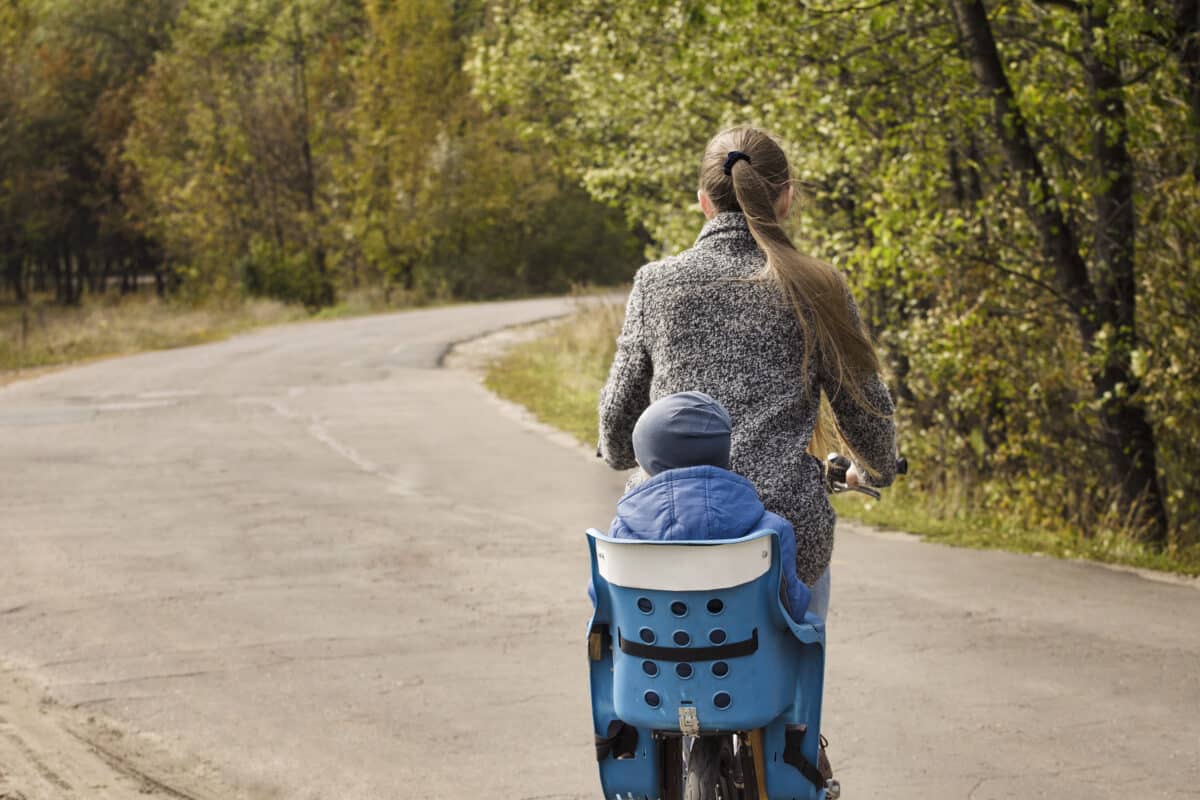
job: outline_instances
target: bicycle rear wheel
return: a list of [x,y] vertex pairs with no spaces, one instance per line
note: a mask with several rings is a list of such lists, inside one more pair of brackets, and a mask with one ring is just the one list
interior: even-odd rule
[[663,770],[663,800],[683,800],[684,775],[683,756],[683,737],[666,737],[662,743],[661,755]]
[[734,785],[733,776],[733,763],[734,759],[732,737],[728,736],[709,736],[696,738],[690,751],[684,785],[684,800],[739,800],[739,795]]

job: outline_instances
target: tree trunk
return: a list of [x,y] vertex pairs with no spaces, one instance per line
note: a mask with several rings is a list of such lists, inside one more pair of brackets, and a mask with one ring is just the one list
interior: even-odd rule
[[126,295],[136,290],[136,260],[126,253],[122,260],[121,266],[120,285],[120,294]]
[[50,262],[52,266],[55,286],[55,300],[60,305],[69,305],[71,297],[70,266],[70,256],[65,246],[61,246],[50,256]]
[[107,294],[112,270],[112,260],[110,256],[106,254],[102,260],[100,269],[96,284],[93,288],[93,292],[96,293],[98,288],[99,293]]
[[28,298],[25,283],[24,259],[20,255],[10,254],[6,260],[6,277],[16,301],[22,304],[26,303]]
[[1119,65],[1102,56],[1095,46],[1096,31],[1107,27],[1107,12],[1099,5],[1081,10],[1085,68],[1094,118],[1091,148],[1098,185],[1094,194],[1095,224],[1095,269],[1098,312],[1113,335],[1105,347],[1105,366],[1094,379],[1109,447],[1119,480],[1123,505],[1127,508],[1141,507],[1147,539],[1157,545],[1166,545],[1168,533],[1167,517],[1157,475],[1155,439],[1144,409],[1136,399],[1140,383],[1132,372],[1131,355],[1137,345],[1136,304],[1134,165],[1128,149],[1127,119]]
[[92,261],[87,248],[82,248],[77,258],[77,270],[76,299],[81,300],[85,290],[93,293],[95,289],[94,280],[94,273]]
[[166,267],[161,253],[151,239],[140,238],[132,247],[131,258],[131,268],[134,278],[135,286],[139,275],[149,273],[154,277],[156,295],[160,298],[166,297],[175,287],[172,280],[173,276]]
[[320,243],[321,232],[318,218],[317,181],[311,146],[311,125],[307,78],[307,57],[298,5],[293,7],[293,32],[295,36],[293,54],[293,69],[294,87],[301,109],[301,145],[303,169],[303,188],[309,225],[316,228],[317,243],[313,249],[313,263],[316,274],[317,286],[315,294],[310,300],[315,306],[331,306],[335,299],[334,287],[328,273],[326,251]]
[[[1137,386],[1129,364],[1136,333],[1134,313],[1136,292],[1134,250],[1133,166],[1126,145],[1125,110],[1120,90],[1119,71],[1101,62],[1088,46],[1090,88],[1098,123],[1092,144],[1095,166],[1105,178],[1095,200],[1098,230],[1096,251],[1098,287],[1093,286],[1074,231],[1056,199],[1005,72],[982,0],[952,0],[952,6],[973,72],[993,102],[993,126],[1010,166],[1018,177],[1022,203],[1039,236],[1043,258],[1054,267],[1059,288],[1070,306],[1085,348],[1094,351],[1101,328],[1107,324],[1116,341],[1106,345],[1102,368],[1092,375],[1093,390],[1100,405],[1106,447],[1124,511],[1143,528],[1149,541],[1160,546],[1167,542],[1167,517],[1157,479],[1155,440],[1143,409],[1134,396]],[[1090,31],[1101,22],[1085,9],[1083,21]]]

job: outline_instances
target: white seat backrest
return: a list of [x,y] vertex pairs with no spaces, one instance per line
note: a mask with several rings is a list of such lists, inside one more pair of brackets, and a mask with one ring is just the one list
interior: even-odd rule
[[745,584],[758,578],[769,570],[771,563],[771,540],[769,536],[718,544],[696,543],[663,543],[632,540],[614,540],[594,536],[599,574],[608,582],[621,587],[668,591],[700,591],[722,589]]

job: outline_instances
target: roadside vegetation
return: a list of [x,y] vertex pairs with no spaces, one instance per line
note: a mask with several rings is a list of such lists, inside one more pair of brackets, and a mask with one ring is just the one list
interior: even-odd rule
[[214,341],[251,328],[303,319],[310,315],[302,307],[265,299],[240,300],[195,307],[160,299],[152,294],[147,296],[90,298],[77,306],[63,307],[52,302],[35,302],[19,305],[0,305],[0,384],[33,371],[103,357],[198,344]]
[[526,116],[548,146],[573,150],[590,193],[617,203],[649,231],[657,254],[689,247],[700,224],[692,199],[704,143],[722,126],[749,123],[777,133],[789,155],[802,201],[791,227],[798,246],[845,271],[887,365],[889,382],[899,402],[904,452],[921,468],[906,481],[918,499],[940,515],[1010,521],[1009,530],[1080,532],[1089,543],[1127,542],[1176,561],[1200,541],[1200,105],[1200,20],[1191,1],[1054,2],[968,0],[861,3],[838,0],[812,2],[634,4],[608,0],[561,4],[502,0],[501,23],[483,32],[473,71],[490,106]]
[[379,296],[386,308],[432,299],[472,300],[567,291],[574,283],[620,283],[631,275],[646,240],[619,210],[592,198],[581,186],[565,155],[524,137],[524,118],[482,108],[466,68],[475,38],[495,23],[481,2],[345,0],[94,0],[7,0],[0,10],[0,300],[78,306],[88,297],[149,291],[193,304],[261,296],[322,311],[364,292]]
[[[941,493],[927,489],[928,481],[913,480],[938,465],[919,459],[912,462],[912,477],[899,477],[895,485],[885,491],[882,501],[872,501],[856,494],[834,497],[838,515],[883,528],[919,534],[931,541],[960,546],[1041,554],[1063,558],[1075,558],[1200,576],[1200,546],[1193,545],[1162,551],[1137,540],[1117,519],[1091,532],[1070,525],[1032,526],[1018,514],[1003,514],[977,506],[966,491]],[[624,311],[614,303],[591,302],[574,315],[547,325],[543,336],[515,346],[492,364],[485,377],[486,385],[503,397],[526,406],[539,420],[568,432],[590,447],[596,442],[598,393],[607,375]]]

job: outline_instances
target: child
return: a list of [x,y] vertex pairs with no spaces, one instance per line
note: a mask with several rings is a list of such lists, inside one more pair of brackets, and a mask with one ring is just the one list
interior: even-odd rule
[[632,434],[634,453],[647,478],[620,499],[608,536],[649,540],[706,540],[737,539],[762,529],[773,529],[778,535],[781,553],[784,598],[793,620],[802,621],[810,599],[809,589],[796,577],[796,545],[792,526],[781,517],[766,511],[751,481],[730,471],[731,418],[715,399],[701,392],[685,392],[667,396],[650,405],[637,421]]

